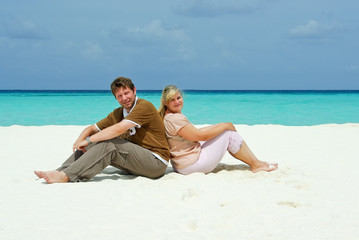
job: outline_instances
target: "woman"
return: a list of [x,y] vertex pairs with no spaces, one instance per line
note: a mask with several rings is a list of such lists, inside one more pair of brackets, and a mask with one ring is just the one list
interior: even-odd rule
[[208,173],[214,170],[227,151],[234,157],[242,161],[251,166],[251,170],[255,173],[261,171],[272,171],[278,169],[278,164],[272,164],[258,160],[238,133],[232,123],[221,123],[206,127],[201,128],[197,128],[189,122],[187,118],[181,113],[183,106],[183,98],[182,93],[175,85],[170,85],[165,87],[162,93],[161,102],[159,112],[164,122],[167,138],[170,148],[172,166],[176,172],[187,175],[196,172]]

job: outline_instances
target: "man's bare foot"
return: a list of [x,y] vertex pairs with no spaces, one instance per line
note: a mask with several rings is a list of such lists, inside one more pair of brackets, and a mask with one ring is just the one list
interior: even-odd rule
[[262,171],[266,171],[268,172],[273,171],[278,169],[278,163],[269,163],[260,161],[260,163],[255,166],[252,166],[252,172],[255,173]]
[[43,178],[43,173],[42,175],[43,171],[37,171],[35,170],[34,172],[40,179]]
[[53,183],[62,183],[69,182],[69,179],[66,174],[62,171],[47,171],[49,172],[41,171],[35,171],[34,173],[40,178],[44,178],[46,182],[50,184]]

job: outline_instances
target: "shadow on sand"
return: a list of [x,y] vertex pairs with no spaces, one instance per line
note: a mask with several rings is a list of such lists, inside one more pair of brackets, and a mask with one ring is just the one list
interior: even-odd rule
[[222,163],[219,163],[217,167],[211,172],[213,173],[217,173],[224,170],[227,171],[238,171],[236,170],[245,171],[251,171],[251,167],[247,165],[244,164],[230,165]]
[[[101,173],[89,181],[93,181],[98,182],[105,180],[132,180],[137,178],[139,176],[133,175],[131,174],[122,170],[113,167],[109,167],[104,169]],[[230,165],[222,163],[218,163],[220,164],[210,173],[217,173],[221,171],[251,171],[251,169],[248,165],[240,164],[234,165]],[[169,166],[166,171],[165,174],[166,175],[174,172],[173,167]]]
[[118,179],[125,180],[130,180],[135,179],[139,176],[133,175],[131,174],[122,170],[112,167],[107,167],[109,168],[105,168],[101,173],[90,180],[91,181],[99,182],[105,180],[120,180]]

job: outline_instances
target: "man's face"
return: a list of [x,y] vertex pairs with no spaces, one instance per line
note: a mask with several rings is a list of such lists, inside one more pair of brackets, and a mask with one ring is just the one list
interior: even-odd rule
[[134,88],[133,92],[130,88],[126,87],[120,87],[122,88],[118,88],[115,92],[115,97],[121,106],[126,109],[127,112],[129,112],[133,106],[135,102],[136,96],[136,88]]

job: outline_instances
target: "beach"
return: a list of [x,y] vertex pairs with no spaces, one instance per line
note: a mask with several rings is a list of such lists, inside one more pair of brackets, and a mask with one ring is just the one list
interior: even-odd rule
[[175,173],[170,165],[164,176],[156,180],[124,174],[116,168],[108,167],[91,181],[78,183],[47,184],[33,173],[34,170],[51,170],[57,168],[71,153],[73,143],[85,126],[18,126],[0,127],[0,157],[2,165],[0,178],[1,194],[0,235],[2,239],[13,240],[52,239],[192,239],[310,239],[359,239],[359,190],[356,186],[359,181],[358,167],[359,153],[359,124],[346,123],[309,126],[257,125],[235,125],[237,130],[258,158],[265,161],[279,163],[279,169],[272,172],[252,173],[247,165],[233,158],[227,153],[218,167],[208,175],[197,173],[186,176]]

